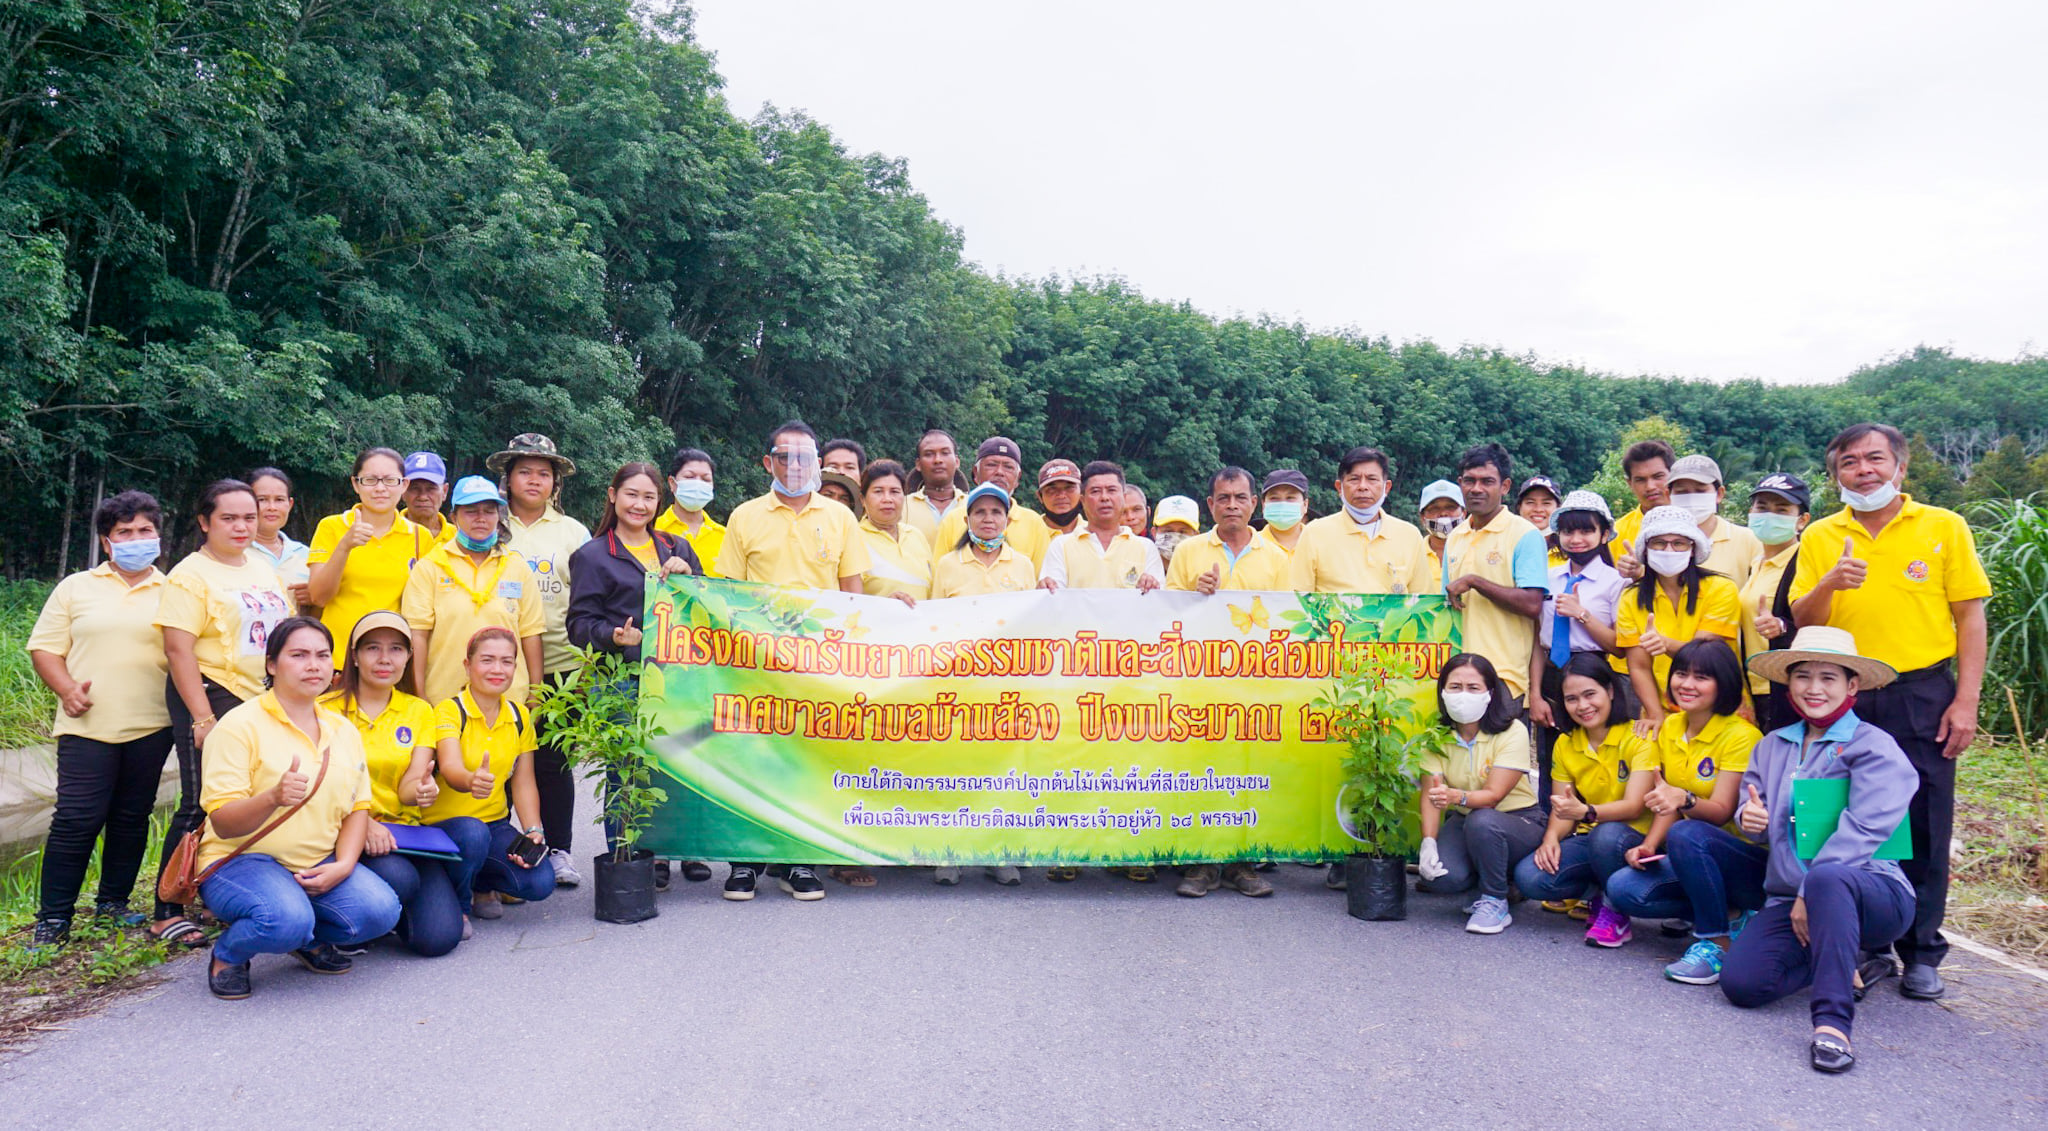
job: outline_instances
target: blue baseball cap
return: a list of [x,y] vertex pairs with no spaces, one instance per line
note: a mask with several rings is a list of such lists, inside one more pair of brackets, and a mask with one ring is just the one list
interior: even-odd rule
[[423,479],[438,485],[445,485],[447,481],[447,470],[444,460],[437,454],[430,451],[417,451],[406,456],[403,465],[403,476],[406,480]]
[[504,506],[506,501],[495,484],[485,477],[473,475],[458,480],[454,486],[450,501],[453,506],[459,506],[489,501]]

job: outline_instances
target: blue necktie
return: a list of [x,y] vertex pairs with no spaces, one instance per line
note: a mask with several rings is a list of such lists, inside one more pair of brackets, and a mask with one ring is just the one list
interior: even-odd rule
[[[1552,640],[1549,657],[1553,666],[1560,669],[1565,667],[1571,656],[1571,633],[1572,619],[1561,612],[1554,615]],[[1564,579],[1564,585],[1561,595],[1571,593],[1574,586],[1585,579],[1584,575],[1568,573]]]

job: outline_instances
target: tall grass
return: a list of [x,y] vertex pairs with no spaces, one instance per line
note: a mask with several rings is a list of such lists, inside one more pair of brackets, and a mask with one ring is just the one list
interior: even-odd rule
[[2021,500],[2001,500],[1982,503],[1972,509],[1971,518],[1979,540],[1979,550],[1995,591],[1988,608],[1989,656],[1982,721],[1993,733],[2010,734],[2013,724],[2004,698],[2007,686],[2016,693],[2026,731],[2037,738],[2048,728],[2048,506],[2040,495]]
[[47,742],[56,700],[34,673],[25,648],[36,618],[50,589],[49,583],[33,580],[9,581],[0,578],[0,750]]

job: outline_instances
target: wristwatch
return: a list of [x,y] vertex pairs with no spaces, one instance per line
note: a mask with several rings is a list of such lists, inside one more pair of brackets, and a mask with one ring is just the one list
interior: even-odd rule
[[1461,791],[1458,803],[1461,806],[1466,806],[1469,796],[1469,791],[1465,791],[1461,790]]
[[1681,806],[1679,812],[1684,813],[1689,812],[1695,805],[1698,799],[1698,795],[1689,793]]
[[1598,822],[1597,810],[1595,805],[1587,804],[1580,819],[1582,823],[1590,824],[1594,824]]

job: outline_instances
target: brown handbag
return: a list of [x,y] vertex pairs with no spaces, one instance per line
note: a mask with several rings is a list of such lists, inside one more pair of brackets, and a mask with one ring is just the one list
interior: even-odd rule
[[203,818],[199,828],[186,833],[177,844],[161,870],[157,887],[158,898],[166,903],[182,905],[193,901],[198,895],[200,885],[227,863],[256,845],[259,841],[290,819],[316,795],[324,780],[330,760],[327,750],[323,749],[320,767],[306,797],[250,836],[226,856],[210,865],[203,873],[197,873],[196,866],[203,831],[210,816]]

